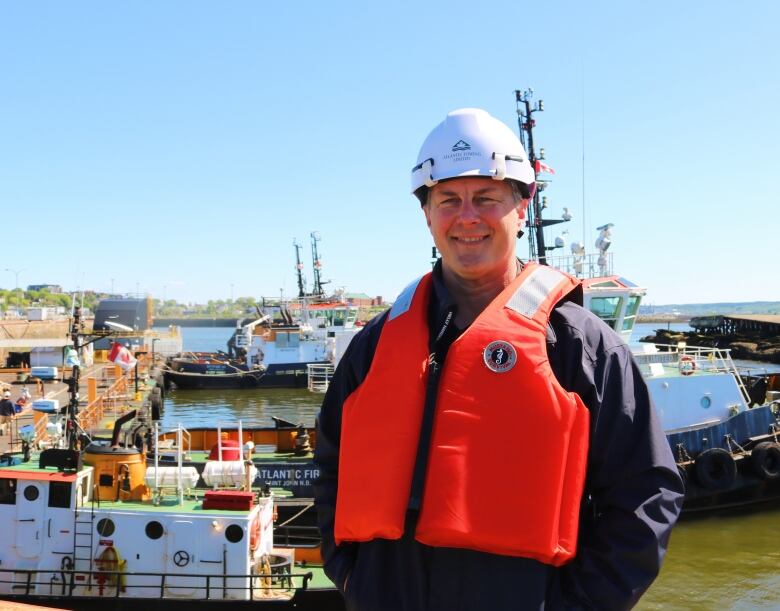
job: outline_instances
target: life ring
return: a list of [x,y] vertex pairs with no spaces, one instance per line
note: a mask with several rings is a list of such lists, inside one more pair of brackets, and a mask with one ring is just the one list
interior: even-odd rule
[[765,480],[775,480],[780,478],[780,444],[773,442],[761,442],[754,447],[751,453],[751,465],[758,476]]
[[257,549],[260,539],[260,518],[259,513],[255,518],[250,527],[250,547],[251,551],[255,551]]
[[126,560],[122,560],[117,549],[112,545],[108,545],[95,560],[95,564],[97,569],[96,579],[98,586],[98,592],[100,596],[104,595],[106,587],[118,587],[120,591],[124,592],[126,588],[124,571],[126,566]]
[[692,375],[695,371],[697,366],[695,360],[692,356],[688,355],[682,355],[679,359],[678,364],[678,368],[680,373],[685,376]]
[[730,488],[735,482],[737,475],[737,468],[736,463],[733,457],[727,450],[720,448],[711,448],[698,455],[695,461],[695,471],[698,482],[702,487],[712,490],[725,490]]

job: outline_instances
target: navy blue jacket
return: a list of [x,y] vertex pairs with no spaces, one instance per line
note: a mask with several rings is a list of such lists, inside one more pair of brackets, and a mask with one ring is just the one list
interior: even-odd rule
[[[682,507],[684,487],[640,373],[626,345],[608,326],[578,304],[565,300],[552,311],[547,334],[547,350],[553,371],[564,389],[578,393],[591,413],[591,441],[577,557],[559,569],[530,559],[502,556],[462,549],[429,547],[414,541],[415,511],[409,511],[405,536],[397,541],[381,540],[336,546],[333,533],[337,485],[341,411],[345,400],[366,378],[387,313],[372,320],[353,340],[334,374],[319,415],[315,460],[321,471],[314,488],[326,572],[342,591],[349,576],[345,597],[348,608],[363,611],[453,611],[517,609],[631,609],[657,575],[668,543],[670,531]],[[437,333],[454,307],[436,267],[428,326]],[[446,349],[460,332],[451,325],[437,344],[431,331],[431,348],[446,359]],[[472,494],[484,494],[486,503],[502,503],[500,491],[474,490]],[[381,451],[382,439],[376,439],[376,451]],[[505,465],[500,468],[525,468],[521,465]]]

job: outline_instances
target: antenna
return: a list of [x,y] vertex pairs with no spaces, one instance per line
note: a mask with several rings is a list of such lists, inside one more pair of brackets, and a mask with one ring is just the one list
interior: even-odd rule
[[582,228],[583,234],[582,241],[586,242],[586,226],[587,222],[586,215],[586,185],[585,162],[585,138],[586,134],[585,127],[585,79],[584,60],[581,56],[581,97],[582,95],[581,103],[582,125],[581,137],[582,155],[582,205]]

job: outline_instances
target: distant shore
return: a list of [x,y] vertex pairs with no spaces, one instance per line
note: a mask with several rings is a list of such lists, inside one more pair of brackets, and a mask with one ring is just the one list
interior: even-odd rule
[[680,323],[687,323],[691,320],[689,316],[658,314],[660,315],[637,315],[636,320],[637,323],[671,323],[675,324]]
[[155,327],[160,327],[173,325],[183,327],[235,327],[239,319],[233,318],[211,318],[179,317],[177,318],[155,318],[153,323]]
[[[240,319],[234,318],[211,318],[189,317],[181,317],[161,318],[159,317],[154,319],[154,326],[159,327],[173,325],[184,327],[235,327]],[[686,323],[690,321],[690,317],[686,316],[662,315],[637,315],[637,323],[655,323],[664,324],[671,323],[675,324],[680,323]]]

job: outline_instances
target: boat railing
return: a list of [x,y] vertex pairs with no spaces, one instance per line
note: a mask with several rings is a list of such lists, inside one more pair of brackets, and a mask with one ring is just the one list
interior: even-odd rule
[[642,344],[645,352],[634,355],[636,362],[640,365],[647,365],[658,364],[671,366],[676,365],[683,374],[693,374],[697,372],[719,373],[732,375],[736,382],[746,402],[750,405],[750,397],[739,371],[731,358],[730,349],[713,347],[695,346],[689,346],[682,341],[676,345],[656,344]]
[[306,546],[315,547],[321,544],[321,536],[318,526],[308,525],[287,524],[280,526],[274,526],[274,544],[279,547],[299,547]]
[[323,393],[327,391],[331,379],[334,372],[334,366],[331,364],[307,364],[307,376],[308,382],[307,387],[310,392]]
[[591,254],[574,255],[547,255],[546,260],[547,264],[571,275],[583,279],[588,279],[613,275],[613,257],[614,253],[589,253]]
[[[79,414],[79,425],[83,430],[93,433],[98,429],[102,421],[109,415],[116,417],[123,414],[129,409],[128,401],[134,370],[123,371],[117,366],[107,366],[103,368],[101,381],[107,385],[104,390],[88,402],[86,406],[82,408]],[[51,442],[47,430],[48,418],[38,418],[35,422],[34,429],[35,435],[33,443],[37,446],[41,447]],[[119,375],[114,377],[118,369]]]
[[285,557],[283,562],[265,564],[266,571],[247,574],[220,574],[168,573],[83,570],[0,569],[0,590],[4,598],[15,597],[25,598],[41,596],[71,599],[120,598],[130,600],[157,599],[182,600],[259,600],[266,598],[278,598],[286,593],[290,598],[295,590],[306,590],[314,575],[311,571],[297,572],[292,569],[289,559]]
[[[157,436],[158,446],[160,453],[181,452],[184,458],[190,454],[192,445],[190,432],[185,427],[176,426],[168,429],[161,429]],[[181,427],[182,439],[181,447],[176,443],[178,433]]]

